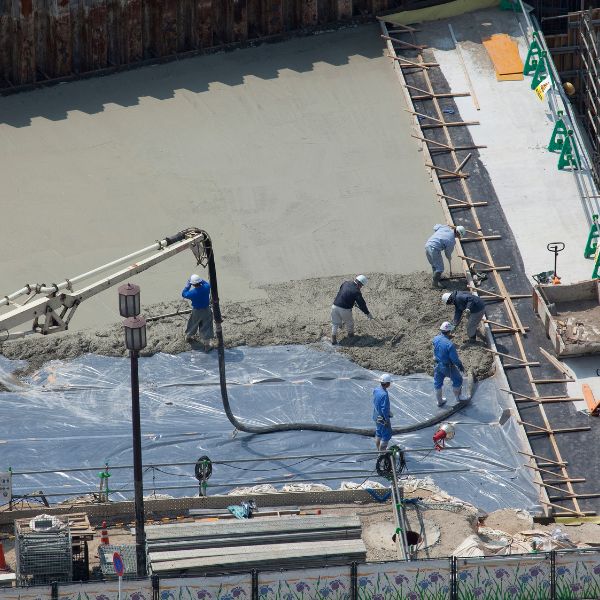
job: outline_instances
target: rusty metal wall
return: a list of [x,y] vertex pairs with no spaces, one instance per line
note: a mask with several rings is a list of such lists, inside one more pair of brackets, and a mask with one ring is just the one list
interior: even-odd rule
[[382,0],[0,0],[0,89],[4,89],[117,67],[191,51],[198,51],[318,26],[395,9],[409,9],[422,5],[441,4],[448,1]]

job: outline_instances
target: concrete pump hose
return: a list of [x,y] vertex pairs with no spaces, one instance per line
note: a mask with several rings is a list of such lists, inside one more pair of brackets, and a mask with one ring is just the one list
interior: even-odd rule
[[[208,261],[209,278],[211,287],[211,299],[217,342],[220,388],[223,407],[230,423],[238,430],[246,433],[259,434],[301,430],[338,433],[345,433],[373,437],[375,428],[358,428],[310,423],[289,423],[265,426],[250,425],[238,420],[232,412],[228,396],[225,363],[225,352],[222,325],[222,317],[219,302],[217,273],[211,239],[207,233],[202,230],[193,228],[185,231],[192,233],[203,233],[205,237],[203,243]],[[461,410],[469,404],[470,400],[464,400],[429,419],[422,422],[392,429],[394,435],[412,432],[432,426],[444,421],[450,416]]]

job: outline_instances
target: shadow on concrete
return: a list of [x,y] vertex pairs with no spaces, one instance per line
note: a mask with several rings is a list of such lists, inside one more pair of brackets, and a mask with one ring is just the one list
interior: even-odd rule
[[15,127],[27,127],[36,116],[57,122],[68,117],[69,110],[91,114],[103,112],[106,104],[114,104],[124,107],[137,106],[141,97],[150,97],[160,100],[173,98],[176,90],[187,90],[194,93],[207,92],[212,84],[217,83],[228,86],[244,85],[245,78],[277,79],[281,70],[289,70],[301,73],[312,71],[315,64],[320,62],[335,66],[345,66],[353,55],[369,59],[382,58],[384,46],[380,38],[378,25],[368,24],[348,29],[302,37],[209,55],[200,55],[165,63],[151,65],[113,74],[57,84],[0,98],[0,122]]

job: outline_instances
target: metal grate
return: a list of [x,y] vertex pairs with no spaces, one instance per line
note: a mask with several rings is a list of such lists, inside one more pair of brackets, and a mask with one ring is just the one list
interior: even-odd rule
[[108,579],[116,579],[117,577],[114,569],[113,560],[113,556],[114,552],[120,552],[124,565],[124,578],[131,578],[137,576],[137,570],[136,545],[116,545],[108,544],[98,546],[98,554],[100,561],[101,570],[104,576]]
[[57,531],[35,531],[17,520],[15,526],[17,573],[17,581],[19,585],[24,586],[47,584],[54,582],[70,582],[72,578],[72,543],[70,531],[67,525]]

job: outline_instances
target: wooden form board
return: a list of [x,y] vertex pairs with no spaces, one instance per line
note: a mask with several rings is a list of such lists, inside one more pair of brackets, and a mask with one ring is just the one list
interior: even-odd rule
[[496,76],[498,80],[524,80],[523,71],[524,66],[520,56],[517,44],[507,34],[495,34],[490,38],[483,40],[483,44],[494,66]]

